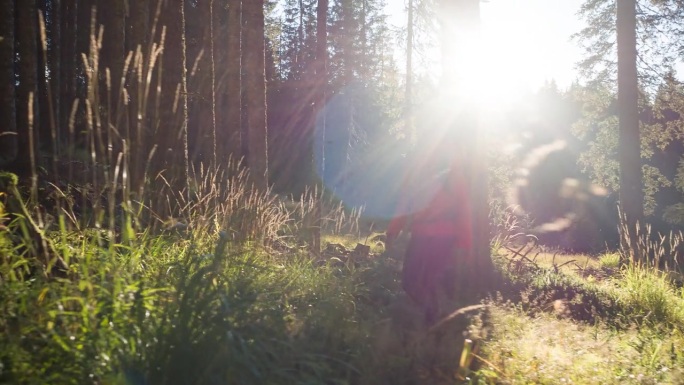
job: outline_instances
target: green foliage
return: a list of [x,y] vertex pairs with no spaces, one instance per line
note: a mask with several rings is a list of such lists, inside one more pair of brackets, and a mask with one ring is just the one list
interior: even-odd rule
[[[656,200],[657,193],[665,191],[669,194],[673,185],[677,185],[676,176],[670,170],[672,166],[665,160],[673,156],[679,156],[677,147],[681,137],[681,120],[678,114],[673,116],[673,109],[682,99],[683,94],[671,90],[681,86],[676,80],[665,82],[654,103],[642,97],[641,104],[641,150],[644,191],[644,210],[646,215],[661,215],[666,208]],[[606,88],[581,88],[573,91],[582,106],[582,115],[573,127],[574,135],[587,144],[586,148],[580,155],[578,163],[594,182],[613,191],[619,191],[618,132],[618,122],[615,108],[616,96]]]
[[[128,243],[101,248],[102,232],[63,232],[51,234],[70,261],[69,278],[50,279],[34,276],[25,257],[11,250],[0,266],[0,336],[2,372],[0,382],[18,384],[48,381],[52,383],[248,384],[335,383],[434,383],[459,375],[484,384],[499,381],[553,383],[553,378],[580,379],[583,373],[590,373],[593,383],[627,383],[652,378],[664,381],[675,378],[677,365],[684,364],[684,356],[677,353],[684,340],[680,331],[684,294],[651,270],[630,269],[606,282],[589,282],[554,269],[530,269],[511,276],[505,295],[518,295],[518,309],[493,301],[479,316],[458,318],[437,334],[425,334],[420,312],[400,294],[399,279],[400,265],[394,255],[343,265],[316,259],[292,249],[284,253],[270,252],[231,240],[225,234],[211,229],[208,210],[191,210],[189,234],[156,236],[140,233]],[[645,326],[641,331],[610,329],[634,322]],[[562,304],[553,317],[545,314],[558,303]],[[328,239],[353,239],[338,233]],[[559,318],[590,321],[594,326]],[[449,303],[456,309],[464,306],[462,302]],[[673,329],[671,335],[658,330]]]
[[[682,58],[680,37],[684,27],[682,15],[684,8],[676,1],[661,1],[639,0],[637,4],[637,29],[639,84],[640,92],[639,109],[642,163],[644,179],[644,211],[646,215],[663,216],[667,210],[667,222],[675,224],[674,211],[656,200],[656,194],[661,192],[659,199],[672,194],[670,187],[675,176],[670,165],[673,156],[679,158],[682,127],[682,85],[672,71],[672,63]],[[574,36],[586,53],[578,66],[587,85],[577,92],[584,106],[582,117],[575,126],[576,134],[589,145],[580,158],[580,163],[595,182],[618,192],[618,139],[616,101],[617,70],[615,0],[586,0],[581,6],[579,16],[586,21],[586,26]]]
[[684,203],[676,203],[678,204],[671,205],[665,208],[663,215],[663,219],[668,223],[674,225],[684,225]]
[[[676,203],[665,208],[663,215],[663,219],[668,223],[675,225],[680,225],[684,224],[684,203]],[[684,158],[682,158],[679,163],[676,174],[674,180],[674,185],[680,193],[684,193]]]
[[684,300],[674,287],[672,282],[663,273],[648,267],[636,264],[630,264],[623,269],[620,287],[624,290],[622,298],[631,308],[634,314],[643,317],[644,321],[660,323],[680,329],[684,326]]
[[619,253],[606,253],[599,256],[599,263],[602,268],[610,269],[614,269],[619,268],[620,264],[621,257]]
[[684,157],[679,160],[679,164],[677,170],[677,171],[674,182],[676,187],[680,192],[684,193]]
[[[639,55],[638,68],[642,86],[651,88],[657,86],[674,61],[682,56],[681,43],[678,38],[682,33],[682,15],[684,10],[677,0],[654,1],[648,0],[638,0],[637,5],[637,43]],[[614,90],[617,88],[617,81],[616,6],[616,0],[584,0],[577,15],[585,21],[585,27],[573,36],[585,53],[584,58],[577,64],[581,74],[592,86],[607,86]]]
[[18,184],[18,176],[12,173],[6,172],[0,172],[0,189],[6,190],[5,189],[11,186],[17,186]]

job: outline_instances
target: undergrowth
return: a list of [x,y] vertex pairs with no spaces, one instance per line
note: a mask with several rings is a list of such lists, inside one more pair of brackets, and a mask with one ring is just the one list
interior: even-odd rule
[[[177,195],[178,221],[170,226],[136,231],[125,239],[103,230],[63,225],[69,218],[60,217],[46,234],[69,265],[60,275],[47,274],[26,250],[34,239],[21,237],[17,231],[24,218],[7,219],[0,232],[0,279],[0,383],[17,384],[49,383],[60,384],[364,384],[395,383],[417,384],[434,379],[453,379],[464,337],[461,331],[469,325],[465,317],[438,335],[426,335],[421,313],[401,292],[399,281],[401,262],[397,255],[375,253],[383,250],[381,242],[348,234],[357,227],[358,216],[333,205],[323,213],[328,242],[344,241],[349,248],[357,243],[373,245],[371,255],[350,265],[320,258],[298,243],[309,229],[302,217],[312,210],[303,203],[296,209],[267,192],[249,191],[206,174],[189,199]],[[300,202],[316,202],[303,196]]]

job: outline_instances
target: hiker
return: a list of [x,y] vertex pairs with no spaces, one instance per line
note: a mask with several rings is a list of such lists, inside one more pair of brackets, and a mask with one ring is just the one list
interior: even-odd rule
[[386,243],[388,250],[402,231],[410,233],[410,237],[406,251],[402,277],[402,285],[407,294],[424,309],[427,323],[434,322],[439,312],[439,291],[445,288],[453,295],[454,273],[457,264],[469,265],[472,240],[469,188],[465,163],[456,159],[450,159],[450,168],[432,177],[425,177],[425,170],[434,170],[435,164],[418,166],[413,175],[408,177],[396,210],[398,215],[389,223],[386,235]]

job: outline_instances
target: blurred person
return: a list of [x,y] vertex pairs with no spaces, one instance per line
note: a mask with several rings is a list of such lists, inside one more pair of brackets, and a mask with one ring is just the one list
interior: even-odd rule
[[397,206],[394,218],[390,221],[386,234],[386,244],[388,249],[392,247],[396,239],[402,231],[410,234],[405,254],[402,276],[402,286],[411,299],[423,308],[426,322],[433,323],[439,315],[439,298],[441,290],[446,290],[447,295],[454,295],[456,269],[467,268],[471,263],[472,237],[470,187],[468,177],[468,161],[464,144],[445,139],[438,145],[420,155],[416,155],[411,169],[405,179]]

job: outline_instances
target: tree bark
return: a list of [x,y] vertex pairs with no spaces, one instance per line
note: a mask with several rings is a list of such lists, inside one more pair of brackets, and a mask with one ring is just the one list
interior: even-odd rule
[[[145,99],[149,96],[145,95],[147,67],[150,62],[151,52],[148,40],[149,35],[150,1],[129,1],[129,12],[125,23],[126,31],[124,40],[126,51],[135,53],[139,51],[142,55],[143,61],[136,63],[134,59],[132,72],[128,77],[128,89],[130,101],[128,107],[129,126],[131,134],[129,141],[132,165],[130,179],[135,186],[142,185],[144,176],[144,165],[152,147],[151,141],[153,138],[148,127],[149,122],[148,105],[154,105]],[[142,72],[142,76],[137,75]]]
[[[149,24],[150,16],[150,8],[151,4],[156,4],[156,2],[135,0],[131,1],[129,0],[129,7],[130,7],[127,24],[128,32],[126,35],[126,47],[127,51],[135,51],[139,45],[141,46],[143,53],[148,49],[150,28]],[[120,3],[120,0],[115,1]]]
[[303,0],[299,0],[299,6],[298,19],[299,19],[295,52],[295,62],[298,70],[297,71],[300,76],[305,64],[305,56],[303,51],[305,46],[304,39],[304,18],[305,10]]
[[[61,31],[59,43],[60,47],[59,58],[60,63],[59,72],[59,85],[56,91],[58,93],[59,123],[60,130],[66,130],[69,124],[70,111],[75,98],[76,82],[75,78],[76,56],[76,35],[77,29],[76,25],[78,0],[61,0]],[[67,150],[73,144],[67,141]]]
[[52,178],[58,179],[56,163],[58,158],[57,149],[57,122],[54,104],[56,91],[54,87],[54,80],[59,78],[59,71],[55,68],[58,64],[57,58],[53,53],[58,44],[53,43],[59,39],[55,39],[55,29],[59,32],[59,25],[55,28],[54,22],[55,15],[59,15],[59,5],[42,0],[37,2],[39,47],[37,55],[38,69],[38,88],[41,92],[37,94],[39,108],[40,124],[37,128],[38,133],[36,143],[40,144],[38,153],[45,154],[44,165],[53,173]]
[[[30,137],[35,135],[29,130],[39,125],[37,102],[37,58],[38,48],[37,13],[36,0],[23,0],[16,6],[16,40],[18,44],[18,50],[20,63],[18,72],[19,78],[19,85],[17,89],[17,110],[18,154],[13,169],[19,176],[30,176],[32,160],[37,161],[36,147]],[[29,124],[31,119],[33,123]]]
[[62,80],[60,75],[62,72],[62,47],[60,43],[62,40],[62,14],[63,10],[62,3],[63,0],[51,0],[52,4],[49,15],[50,33],[49,41],[51,42],[48,47],[48,63],[50,67],[50,85],[52,94],[51,98],[52,106],[52,111],[54,122],[55,137],[52,138],[53,144],[53,157],[57,160],[60,155],[59,141],[61,136],[62,126],[60,125],[62,113],[62,100],[61,96]]
[[[325,158],[326,116],[325,109],[327,85],[327,64],[328,60],[327,41],[327,22],[328,0],[318,0],[317,11],[315,77],[315,94],[309,141],[311,156],[310,155],[312,185],[316,186],[319,200],[316,204],[316,209],[312,212],[310,221],[311,235],[311,248],[317,255],[321,249],[321,232],[323,204],[323,186],[320,182],[323,176],[317,178],[317,161],[322,165],[321,169],[324,173]],[[320,160],[316,156],[316,150],[320,151]],[[317,144],[320,143],[320,148],[316,149]]]
[[[75,30],[74,48],[75,47],[73,80],[74,84],[74,97],[79,99],[78,109],[74,118],[74,130],[69,133],[71,144],[71,154],[75,155],[75,150],[87,148],[88,144],[87,135],[80,135],[76,133],[84,127],[85,127],[87,118],[85,113],[86,109],[85,101],[88,93],[87,86],[87,80],[88,76],[83,59],[83,55],[90,55],[90,40],[91,34],[94,29],[92,24],[97,22],[92,19],[92,10],[95,0],[75,0],[76,3]],[[84,174],[83,178],[88,178]]]
[[188,94],[188,76],[187,78],[188,66],[187,39],[187,28],[185,8],[185,2],[184,0],[176,6],[180,9],[181,29],[181,50],[182,56],[181,87],[182,107],[183,113],[181,127],[182,125],[181,132],[184,154],[184,160],[185,170],[184,174],[186,183],[187,196],[189,200],[191,182],[190,175],[190,165],[189,148],[190,148],[188,131],[189,119]]
[[217,156],[217,135],[216,104],[217,100],[216,87],[217,83],[216,74],[216,55],[215,48],[216,44],[215,35],[216,22],[215,15],[215,0],[210,0],[209,7],[209,17],[210,21],[209,30],[210,69],[211,77],[211,124],[211,142],[212,146],[211,159],[211,163],[212,167],[218,167]]
[[104,76],[105,68],[109,68],[111,75],[111,89],[105,92],[110,92],[111,102],[108,112],[112,116],[115,111],[120,90],[119,87],[126,55],[126,49],[125,45],[126,37],[125,15],[124,2],[119,0],[114,1],[108,0],[99,0],[98,9],[98,15],[104,28],[103,46],[101,51],[102,59],[100,66],[101,70]]
[[[51,74],[50,78],[52,94],[51,96],[53,105],[53,115],[55,127],[54,150],[56,158],[61,155],[61,140],[62,126],[60,126],[62,109],[61,104],[62,70],[62,65],[61,61],[62,53],[62,49],[61,45],[62,37],[62,0],[52,0],[51,25],[51,42],[48,53],[48,61],[51,67]],[[60,176],[55,175],[56,178]]]
[[195,7],[186,4],[185,8],[186,16],[186,29],[188,82],[188,87],[190,91],[189,108],[189,116],[190,120],[188,136],[191,163],[197,166],[202,163],[206,166],[210,163],[212,155],[211,136],[211,93],[209,24],[210,12],[210,0],[198,0]]
[[619,129],[619,145],[618,149],[620,174],[620,191],[619,196],[621,209],[626,221],[629,236],[632,244],[628,247],[633,261],[639,257],[636,253],[636,225],[643,217],[643,202],[642,169],[640,143],[638,100],[637,54],[636,37],[636,0],[618,0],[617,5],[617,39],[618,61],[618,107]]
[[368,5],[367,0],[362,0],[361,8],[360,25],[360,34],[361,39],[360,43],[361,47],[360,59],[360,75],[362,83],[366,85],[368,81],[369,72],[368,69],[367,44],[368,39],[367,20],[367,11]]
[[342,26],[342,35],[340,36],[342,53],[342,63],[343,67],[342,72],[342,86],[349,86],[353,80],[355,65],[356,64],[355,57],[353,39],[354,28],[353,11],[353,4],[352,0],[341,0],[341,15],[340,15]]
[[16,82],[15,75],[15,4],[14,0],[5,0],[0,2],[0,13],[1,17],[0,24],[0,88],[1,92],[0,97],[0,112],[3,122],[0,126],[0,168],[16,159],[17,153],[16,120],[16,91],[15,86]]
[[248,132],[248,150],[247,159],[251,177],[255,185],[260,188],[266,188],[268,184],[267,126],[266,113],[265,43],[264,32],[264,0],[254,0],[243,2],[243,11],[245,27],[243,31],[244,45],[243,53],[245,76],[246,113]]
[[224,156],[222,162],[227,162],[229,156],[239,159],[245,154],[242,153],[241,118],[241,107],[242,109],[241,96],[242,83],[241,74],[241,36],[242,0],[228,0],[227,40],[226,41],[226,82],[223,94],[223,113],[224,119],[221,120],[219,132],[221,147],[225,149]]
[[407,25],[406,60],[405,97],[406,134],[409,138],[411,142],[415,142],[415,135],[416,135],[413,123],[413,101],[412,97],[413,73],[413,52],[414,30],[414,0],[408,0]]
[[181,6],[177,0],[165,0],[162,10],[161,18],[165,31],[165,41],[163,49],[161,68],[163,73],[160,107],[161,111],[160,120],[156,133],[155,143],[159,145],[164,166],[171,173],[170,177],[179,188],[185,181],[185,170],[178,163],[178,154],[183,154],[184,132],[180,117],[180,108],[182,95],[180,87],[182,82],[184,63],[183,64],[182,29],[177,27],[181,22]]

